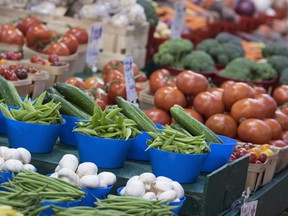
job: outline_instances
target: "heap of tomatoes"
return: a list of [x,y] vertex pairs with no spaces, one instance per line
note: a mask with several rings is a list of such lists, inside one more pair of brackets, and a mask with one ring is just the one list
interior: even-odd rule
[[162,69],[154,72],[149,78],[150,84],[150,90],[154,97],[154,102],[155,108],[144,111],[155,123],[162,124],[171,124],[174,120],[170,117],[169,110],[175,103],[185,108],[186,112],[207,126],[217,134],[239,139],[245,142],[249,142],[257,144],[264,144],[269,143],[281,147],[288,145],[288,108],[282,105],[288,102],[288,86],[284,85],[277,87],[270,96],[264,88],[255,86],[251,86],[246,83],[240,82],[228,81],[224,83],[218,88],[209,87],[207,78],[200,74],[185,70],[173,78],[168,70]]
[[41,74],[41,71],[36,69],[32,67],[16,64],[12,64],[14,65],[9,65],[8,67],[0,66],[0,76],[4,77],[6,80],[15,81],[26,79],[28,76],[28,74]]

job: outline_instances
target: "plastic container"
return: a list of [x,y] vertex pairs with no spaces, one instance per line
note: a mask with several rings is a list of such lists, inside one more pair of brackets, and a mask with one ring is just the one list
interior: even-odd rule
[[156,149],[157,148],[152,148],[149,150],[152,172],[157,176],[165,176],[171,179],[180,183],[192,183],[196,181],[199,174],[203,166],[208,155],[208,153],[200,154],[183,154],[170,152]]
[[[7,181],[12,180],[13,176],[13,174],[14,173],[10,172],[1,171],[0,174],[0,184],[4,183],[5,182],[9,182]],[[14,175],[16,175],[15,173]]]
[[18,121],[4,117],[7,129],[7,134],[10,147],[15,148],[22,147],[27,149],[31,153],[48,153],[52,151],[57,139],[59,136],[61,128],[65,123],[64,119],[62,124],[50,124],[52,125],[36,124]]
[[[130,147],[127,158],[136,160],[145,161],[149,161],[150,159],[149,155],[149,151],[145,151],[147,148],[147,140],[151,140],[151,138],[146,131],[140,131],[143,133],[136,136],[136,139],[132,146]],[[157,124],[156,125],[158,129],[162,129],[164,128],[163,125]]]
[[[60,202],[44,201],[42,202],[40,207],[42,207],[50,205],[52,206],[52,205],[61,207],[66,208],[74,207],[82,205],[81,204],[81,200],[74,200],[76,201],[64,202]],[[43,211],[38,215],[40,216],[53,216],[54,214],[54,213],[51,207]]]
[[101,199],[105,199],[110,192],[113,187],[113,185],[112,185],[105,188],[85,188],[81,189],[86,193],[86,195],[81,201],[81,206],[86,206],[95,207],[96,198]]
[[[6,125],[5,120],[5,119],[1,110],[0,111],[0,134],[6,135],[7,133]],[[19,108],[11,106],[8,106],[8,109],[12,108],[15,109],[19,109]],[[23,100],[22,97],[21,99]]]
[[212,143],[210,144],[211,152],[209,153],[207,158],[201,171],[203,172],[210,173],[214,171],[222,166],[227,163],[234,149],[237,144],[237,141],[234,139],[224,136],[219,135],[218,137],[223,141],[223,144]]
[[74,117],[65,115],[62,115],[62,118],[65,119],[66,123],[61,127],[60,134],[60,141],[61,143],[73,146],[77,146],[76,143],[75,133],[73,132],[72,132],[74,127],[76,126],[75,122],[77,122],[81,120],[81,118]]
[[136,139],[137,138],[133,138],[126,140],[104,138],[89,136],[75,131],[75,135],[80,159],[81,162],[91,162],[96,163],[98,167],[103,168],[117,168],[122,167],[126,159],[129,149]]

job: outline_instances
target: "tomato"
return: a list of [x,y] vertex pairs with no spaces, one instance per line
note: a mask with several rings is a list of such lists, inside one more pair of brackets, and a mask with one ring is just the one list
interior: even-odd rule
[[220,88],[224,89],[229,86],[233,85],[237,82],[230,80],[223,82],[220,86]]
[[267,123],[271,130],[272,134],[271,140],[272,139],[281,139],[282,131],[282,130],[281,126],[277,120],[270,118],[268,118],[263,120]]
[[214,114],[218,113],[222,113],[226,110],[222,101],[219,97],[212,93],[207,91],[205,91],[196,95],[193,101],[193,105],[196,111],[200,114],[208,118]]
[[229,85],[226,87],[224,89],[222,96],[222,100],[225,106],[226,110],[228,110],[229,111],[234,103],[239,100],[245,98],[253,98],[255,95],[255,93],[252,87],[251,88],[248,84],[241,82],[237,82],[233,84],[235,85]]
[[135,82],[144,82],[148,81],[148,79],[145,73],[141,72],[137,77],[135,80]]
[[171,76],[170,72],[168,70],[164,69],[160,69],[153,72],[149,78],[149,82],[150,92],[154,95],[156,91],[162,87],[166,86],[168,85],[168,81]]
[[205,125],[209,128],[215,133],[221,135],[233,138],[236,137],[237,129],[237,124],[234,119],[230,116],[226,114],[223,114],[219,113],[211,116],[206,120]]
[[176,104],[177,104],[183,107],[186,107],[187,104],[185,96],[182,92],[175,88],[168,86],[164,86],[157,90],[154,96],[154,103],[155,107],[163,109],[167,111],[169,111],[172,106]]
[[271,129],[270,128],[266,122],[262,120],[253,118],[249,118],[251,119],[247,119],[240,123],[240,124],[237,131],[238,137],[241,141],[254,143],[255,144],[264,144],[268,143],[271,139],[272,135]]
[[275,100],[276,101],[278,106],[284,105],[283,104],[288,102],[288,85],[282,85],[280,86],[279,86],[273,91],[272,96]]
[[281,127],[283,131],[288,130],[288,115],[287,115],[280,110],[277,110],[275,113],[275,120],[277,120],[281,126]]
[[104,74],[108,72],[109,70],[114,69],[119,69],[121,63],[122,64],[123,64],[122,61],[116,60],[112,60],[110,61],[104,65],[103,70],[102,68],[102,73]]
[[126,86],[124,82],[114,82],[114,83],[112,82],[110,86],[109,84],[108,90],[108,94],[109,100],[111,104],[115,104],[116,102],[116,98],[117,96],[121,96],[122,98],[126,99],[127,95],[126,94]]
[[12,26],[11,27],[3,28],[2,27],[1,38],[1,42],[9,44],[21,45],[20,46],[24,45],[25,39],[24,41],[24,36],[20,30]]
[[[204,120],[202,116],[196,111],[193,109],[187,108],[183,110],[185,110],[185,111],[189,116],[193,117],[202,123],[204,123]],[[172,116],[171,121],[171,123],[175,122],[175,120]]]
[[82,28],[77,27],[73,27],[75,28],[71,28],[68,32],[65,33],[68,34],[72,34],[77,40],[79,44],[87,44],[88,42],[88,34],[86,30]]
[[257,94],[256,96],[255,94],[255,99],[260,100],[264,105],[264,110],[266,119],[267,118],[273,118],[275,114],[275,112],[277,108],[277,104],[275,100],[268,94]]
[[286,107],[281,108],[281,111],[287,115],[288,115],[288,106],[284,106]]
[[207,91],[212,93],[220,99],[222,100],[222,96],[224,91],[224,89],[220,88],[208,88]]
[[51,33],[46,26],[45,26],[41,24],[37,24],[29,27],[26,34],[27,43],[28,47],[33,47],[39,49],[46,47],[44,46],[51,42],[52,37]]
[[78,48],[78,42],[76,38],[71,34],[66,34],[61,40],[61,42],[65,44],[69,50],[70,55],[76,53]]
[[98,78],[93,76],[94,77],[90,77],[85,80],[85,85],[86,89],[90,89],[91,90],[97,88],[102,88],[104,87],[104,83]]
[[53,41],[59,40],[61,37],[61,35],[59,34],[60,33],[55,30],[49,29],[48,30],[51,35]]
[[110,102],[108,94],[101,88],[97,88],[96,93],[96,98],[101,99],[99,100],[103,100],[106,105],[109,104],[110,104]]
[[85,84],[83,80],[81,78],[77,77],[71,77],[67,79],[66,82],[67,83],[75,86],[82,89],[85,89]]
[[255,95],[260,94],[266,94],[267,92],[265,88],[260,86],[253,86],[254,91]]
[[100,99],[96,99],[95,101],[97,104],[101,109],[102,110],[104,111],[106,109],[106,105],[104,101]]
[[[136,76],[140,74],[140,71],[138,67],[134,62],[132,65],[133,75]],[[124,74],[125,73],[124,68],[124,64],[122,63],[123,64],[119,64],[118,70],[122,73]]]
[[152,108],[154,109],[149,109],[144,111],[145,114],[156,124],[158,124],[165,125],[170,123],[170,116],[165,110],[157,108]]
[[269,144],[273,146],[283,148],[281,147],[286,147],[288,144],[286,143],[282,140],[270,140]]
[[288,144],[288,131],[283,131],[282,134],[282,140],[286,143]]
[[16,23],[16,28],[18,28],[25,36],[27,31],[32,25],[36,25],[41,24],[40,20],[37,18],[33,16],[29,16],[25,18],[18,21],[17,25]]
[[246,98],[239,100],[235,103],[232,106],[230,114],[232,114],[231,115],[237,123],[242,119],[245,118],[252,118],[263,119],[265,118],[264,105],[259,100],[251,98]]
[[49,55],[54,54],[58,55],[59,56],[69,56],[70,54],[68,47],[63,43],[61,42],[56,42],[50,45],[46,48],[45,47],[44,53]]
[[112,69],[113,70],[108,71],[105,76],[104,79],[104,83],[106,84],[110,82],[117,81],[123,81],[123,83],[125,79],[123,74],[120,71]]
[[187,70],[183,71],[177,75],[176,84],[177,88],[185,94],[194,95],[196,95],[201,92],[206,91],[208,87],[208,83],[207,79],[204,75]]

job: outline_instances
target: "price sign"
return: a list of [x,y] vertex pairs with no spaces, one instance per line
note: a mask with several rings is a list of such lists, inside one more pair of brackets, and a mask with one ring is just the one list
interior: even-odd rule
[[185,4],[182,2],[177,1],[175,4],[175,15],[172,23],[171,36],[172,38],[176,38],[181,36],[181,33],[183,29],[184,25],[185,14],[186,4]]
[[125,78],[126,86],[127,100],[133,103],[137,103],[138,96],[137,95],[135,87],[135,82],[133,72],[133,62],[132,57],[126,57],[125,61],[124,59],[124,64]]
[[257,207],[258,201],[258,200],[255,201],[247,202],[242,205],[241,210],[240,216],[255,216],[256,214]]
[[102,34],[103,24],[101,23],[96,23],[91,26],[90,31],[89,40],[87,50],[86,58],[86,62],[93,70],[93,68],[96,69],[96,64],[99,56],[100,50],[99,48]]

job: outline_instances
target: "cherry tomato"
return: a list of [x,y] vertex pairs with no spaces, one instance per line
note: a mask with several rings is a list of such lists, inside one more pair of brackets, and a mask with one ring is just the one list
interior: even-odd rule
[[149,109],[144,111],[145,114],[156,124],[158,124],[165,125],[170,123],[170,116],[165,110],[157,108],[152,108],[154,109]]
[[98,88],[102,88],[104,87],[104,83],[98,78],[93,76],[94,77],[90,77],[85,80],[85,85],[86,89],[92,90],[93,89]]
[[31,55],[30,61],[31,63],[35,63],[45,65],[46,62],[45,59],[39,56],[35,55],[33,55],[32,57]]
[[265,118],[264,105],[259,100],[251,98],[245,98],[235,102],[232,106],[231,111],[231,115],[237,123],[242,119],[245,118],[252,118],[263,119]]
[[280,110],[277,110],[275,113],[275,120],[277,120],[281,126],[282,130],[284,131],[288,130],[288,115],[287,115]]
[[[193,117],[202,123],[204,123],[204,120],[201,114],[200,114],[196,111],[193,109],[188,108],[184,109],[186,113],[192,117]],[[171,121],[171,123],[175,122],[175,120],[172,116]]]
[[108,71],[105,76],[104,79],[104,83],[106,84],[110,82],[120,81],[124,82],[125,79],[123,74],[120,71],[112,69],[113,70]]
[[85,84],[83,80],[81,78],[77,77],[71,77],[67,79],[66,82],[67,83],[75,86],[82,89],[85,89]]
[[18,21],[17,25],[16,23],[16,28],[18,28],[25,36],[26,34],[26,33],[30,26],[34,25],[41,24],[40,20],[37,18],[33,16],[29,16],[25,18]]
[[186,107],[187,104],[185,96],[182,92],[175,88],[168,86],[164,86],[157,90],[154,96],[154,103],[155,107],[163,109],[167,111],[169,111],[172,106],[176,104],[177,104],[183,107]]
[[268,143],[271,139],[272,135],[271,129],[270,128],[265,121],[259,119],[251,118],[249,119],[247,119],[240,123],[237,130],[238,138],[242,141],[250,142],[256,144],[264,144]]
[[219,97],[212,93],[207,91],[205,91],[196,95],[193,101],[193,105],[196,111],[207,118],[208,118],[214,114],[218,113],[222,113],[226,110],[222,101]]
[[21,31],[13,26],[12,26],[9,28],[2,29],[1,36],[1,42],[9,44],[13,44],[22,46],[24,43],[24,36]]
[[76,27],[72,28],[65,34],[72,34],[77,40],[79,44],[87,44],[88,42],[88,34],[86,30],[82,28]]
[[270,128],[272,133],[272,135],[271,139],[275,140],[280,139],[281,139],[282,131],[282,130],[281,126],[277,120],[270,118],[266,118],[268,119],[264,119],[264,120]]
[[171,74],[168,70],[164,69],[160,69],[153,72],[149,78],[149,82],[150,92],[154,95],[156,91],[162,87],[166,86],[168,85],[168,81],[171,76]]
[[51,33],[46,26],[45,26],[41,24],[36,24],[29,27],[26,34],[27,43],[28,47],[32,47],[35,48],[40,49],[44,48],[47,44],[51,42],[52,37]]
[[275,112],[277,108],[277,104],[275,100],[268,94],[257,94],[256,96],[255,94],[255,99],[260,100],[264,105],[264,110],[266,119],[267,118],[273,118],[275,114]]
[[69,50],[70,55],[73,54],[75,54],[77,52],[78,46],[78,42],[76,38],[71,34],[66,34],[61,40],[61,42],[65,44]]
[[197,95],[199,93],[207,90],[208,86],[208,81],[206,77],[204,75],[187,70],[183,71],[177,75],[176,84],[177,88],[185,94],[193,95]]
[[288,102],[288,85],[282,85],[280,86],[279,86],[273,91],[272,96],[275,100],[276,101],[278,106],[284,105],[283,104]]
[[126,94],[126,86],[124,82],[114,82],[114,83],[112,82],[110,86],[108,88],[108,92],[109,100],[111,104],[115,104],[116,100],[117,95],[118,96],[120,96],[125,99],[126,99],[127,95]]
[[15,73],[11,71],[6,71],[5,75],[4,73],[4,78],[8,80],[15,81],[19,80],[19,79]]
[[103,112],[106,108],[106,105],[104,101],[100,99],[96,99],[95,101],[98,105],[98,107],[99,105],[102,111],[103,109]]
[[59,56],[69,56],[70,54],[68,47],[63,43],[61,42],[56,42],[52,44],[47,47],[44,51],[44,53],[50,55],[55,54]]
[[221,135],[233,138],[236,137],[237,131],[237,124],[234,119],[230,116],[226,114],[223,114],[219,113],[211,116],[206,120],[205,125],[209,128],[215,133]]
[[239,100],[245,98],[253,98],[255,95],[255,93],[252,87],[251,88],[248,84],[241,82],[237,82],[233,84],[235,85],[227,85],[227,87],[225,87],[222,96],[222,100],[225,106],[226,110],[230,111],[231,108],[234,103]]

